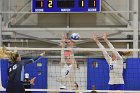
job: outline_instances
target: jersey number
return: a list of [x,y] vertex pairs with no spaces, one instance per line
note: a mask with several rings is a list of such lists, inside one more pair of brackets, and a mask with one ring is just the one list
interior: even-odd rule
[[69,73],[69,70],[67,70],[66,75],[70,74]]
[[9,67],[9,72],[13,71],[13,70],[17,69],[17,65],[15,63],[15,65],[10,68]]
[[109,65],[110,70],[113,70],[113,65]]

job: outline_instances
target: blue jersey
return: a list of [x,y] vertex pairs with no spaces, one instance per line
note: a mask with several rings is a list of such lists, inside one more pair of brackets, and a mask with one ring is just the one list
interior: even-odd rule
[[[20,62],[15,62],[11,64],[10,65],[8,69],[8,81],[20,82],[21,80],[23,83],[24,79],[24,75],[25,65],[31,63],[35,61],[32,59],[25,59],[27,60],[18,61]],[[40,57],[39,56],[39,58],[40,58]],[[37,59],[38,59],[38,58],[37,57]]]

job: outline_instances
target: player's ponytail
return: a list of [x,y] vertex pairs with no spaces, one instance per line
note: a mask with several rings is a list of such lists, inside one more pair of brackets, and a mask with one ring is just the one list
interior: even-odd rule
[[20,55],[17,53],[12,53],[10,59],[10,61],[14,63],[15,61],[16,63],[17,59]]
[[124,52],[122,51],[117,52],[122,56],[128,56],[132,55],[132,52],[130,51],[126,51]]

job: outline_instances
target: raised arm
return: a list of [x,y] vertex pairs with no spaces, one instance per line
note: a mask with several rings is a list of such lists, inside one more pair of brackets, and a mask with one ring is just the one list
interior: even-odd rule
[[31,58],[31,57],[27,59],[23,60],[22,61],[22,62],[24,65],[29,64],[34,62],[38,62],[36,61],[40,60],[40,57],[41,59],[43,55],[44,57],[45,52],[42,53],[38,56],[34,58]]
[[115,49],[114,47],[110,42],[107,37],[107,33],[104,33],[103,38],[104,40],[110,48],[111,49],[113,49],[113,51],[112,51],[115,56],[119,59],[123,59],[120,55]]
[[74,56],[74,51],[72,49],[70,56],[72,63],[74,69],[76,70],[77,66],[77,63]]
[[65,48],[66,36],[64,35],[63,34],[61,40],[60,44],[62,48],[61,53],[61,64],[64,64],[65,63],[65,59],[64,52],[63,48]]
[[[105,48],[99,41],[95,33],[93,35],[93,39],[96,43],[100,49],[106,49]],[[109,55],[106,50],[102,51],[104,56],[108,63],[109,62],[111,61],[111,57]]]

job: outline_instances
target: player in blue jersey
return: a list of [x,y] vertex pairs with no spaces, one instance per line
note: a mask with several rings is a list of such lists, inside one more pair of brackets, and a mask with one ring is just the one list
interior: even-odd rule
[[[6,90],[7,93],[25,93],[25,90],[23,85],[24,79],[24,75],[25,65],[30,63],[34,63],[32,62],[39,60],[44,53],[39,56],[39,57],[35,59],[31,59],[21,60],[21,56],[17,53],[13,54],[12,55],[10,58],[11,60],[11,64],[9,65],[8,72],[8,84]],[[32,79],[31,81],[33,81]]]

